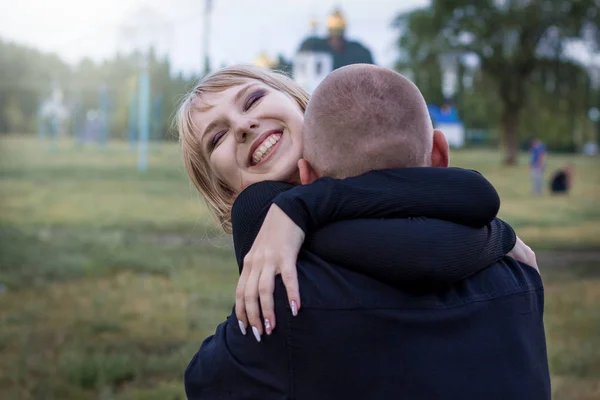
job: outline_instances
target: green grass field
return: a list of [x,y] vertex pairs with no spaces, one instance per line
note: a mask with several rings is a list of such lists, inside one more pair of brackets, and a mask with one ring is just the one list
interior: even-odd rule
[[[34,140],[11,136],[0,140],[0,399],[14,400],[129,399],[183,400],[182,372],[199,345],[230,312],[237,280],[237,271],[229,238],[217,231],[204,205],[186,178],[175,143],[152,146],[149,173],[138,174],[135,156],[124,143],[113,143],[105,152],[95,148],[78,148],[64,141],[56,152]],[[502,197],[501,217],[513,225],[520,236],[537,251],[546,287],[546,325],[555,399],[598,399],[600,393],[600,158],[550,156],[550,171],[571,159],[576,164],[576,185],[571,197],[531,197],[525,157],[520,167],[506,169],[500,166],[500,154],[493,151],[454,151],[451,164],[479,170],[494,183]]]

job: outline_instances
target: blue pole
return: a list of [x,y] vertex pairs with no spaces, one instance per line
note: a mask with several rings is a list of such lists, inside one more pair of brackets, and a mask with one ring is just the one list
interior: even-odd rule
[[99,144],[104,150],[107,146],[109,134],[109,126],[110,122],[109,115],[109,105],[108,90],[106,84],[102,84],[100,88],[99,95],[99,108],[101,111],[101,115],[102,117],[100,122],[99,137]]
[[72,134],[75,139],[78,146],[82,146],[84,139],[84,120],[85,118],[83,114],[84,112],[82,108],[81,99],[81,95],[78,93],[75,97],[72,113]]
[[139,96],[138,126],[139,128],[138,155],[138,169],[141,173],[147,171],[148,167],[148,151],[149,129],[150,107],[150,76],[147,68],[144,68],[140,77]]
[[38,111],[38,138],[39,140],[43,140],[45,138],[46,134],[45,123],[46,123],[45,118],[43,114],[43,102],[41,101],[39,102]]
[[49,126],[49,130],[51,142],[50,143],[50,148],[52,151],[56,151],[58,149],[57,140],[59,124],[58,116],[54,115],[50,117]]
[[129,139],[130,151],[134,152],[137,138],[137,128],[138,124],[137,119],[138,108],[137,103],[137,96],[134,89],[130,97],[128,129],[129,133]]
[[161,137],[162,123],[163,122],[162,115],[162,111],[163,99],[162,94],[159,94],[154,97],[152,117],[152,138],[156,141],[160,142],[163,138]]

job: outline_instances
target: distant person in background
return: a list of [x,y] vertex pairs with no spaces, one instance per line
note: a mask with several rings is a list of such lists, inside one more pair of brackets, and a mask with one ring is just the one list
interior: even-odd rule
[[569,163],[562,169],[556,171],[552,178],[550,182],[550,188],[551,194],[568,194],[568,193],[572,186],[573,180],[573,175],[574,171],[571,163]]
[[533,193],[538,196],[542,194],[543,179],[543,175],[545,167],[546,159],[546,147],[538,138],[534,138],[531,143],[530,154],[530,168],[532,181],[532,185]]

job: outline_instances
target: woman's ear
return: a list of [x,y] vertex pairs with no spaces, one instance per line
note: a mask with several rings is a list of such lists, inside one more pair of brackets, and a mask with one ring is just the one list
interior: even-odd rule
[[298,167],[300,178],[301,184],[306,185],[304,184],[309,184],[313,182],[319,178],[318,175],[307,160],[301,158],[298,162]]
[[434,129],[433,134],[433,142],[431,158],[431,167],[448,167],[449,163],[449,147],[446,139],[443,133],[439,129]]

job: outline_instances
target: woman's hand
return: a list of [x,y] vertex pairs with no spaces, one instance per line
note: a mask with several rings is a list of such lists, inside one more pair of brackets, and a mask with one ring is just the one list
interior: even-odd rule
[[246,327],[251,326],[256,339],[259,343],[263,330],[260,316],[259,299],[266,332],[269,336],[276,325],[273,296],[276,275],[281,274],[287,293],[293,315],[296,315],[300,307],[300,299],[296,267],[297,257],[305,237],[304,232],[276,205],[272,205],[267,214],[260,231],[255,240],[251,249],[245,257],[242,271],[236,291],[236,314],[242,334],[246,334]]
[[524,263],[533,267],[539,272],[535,252],[528,246],[517,236],[515,245],[511,251],[507,255],[516,260],[520,262]]

